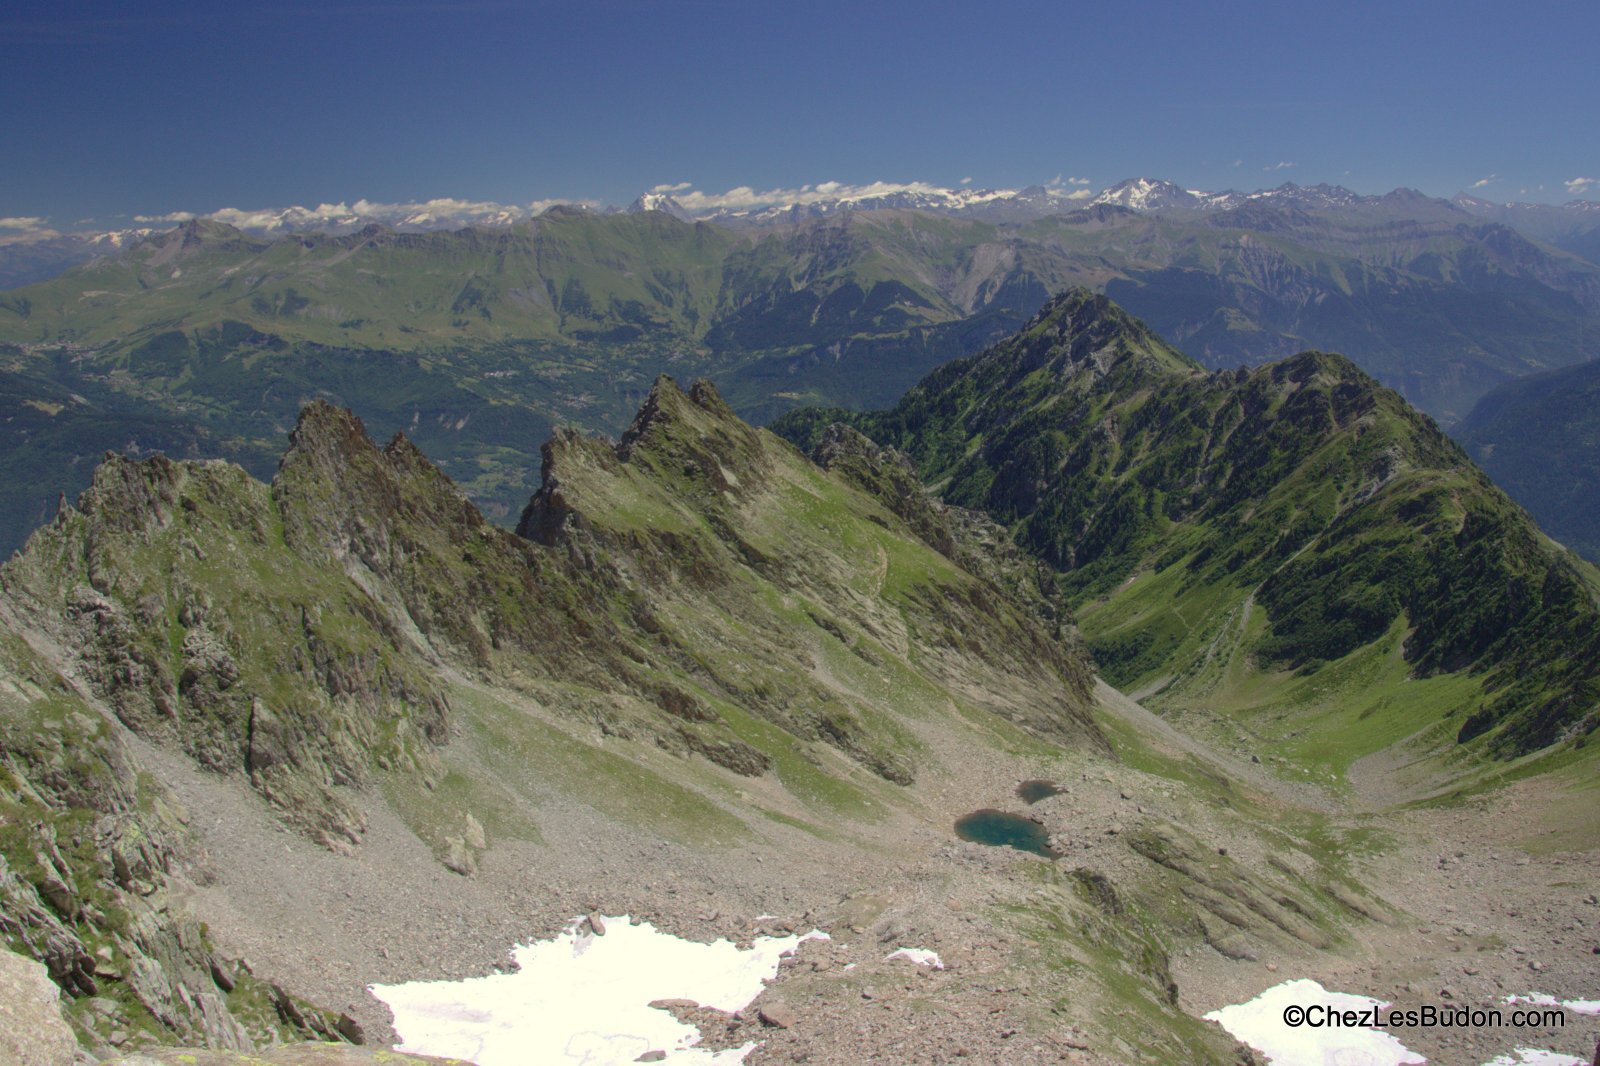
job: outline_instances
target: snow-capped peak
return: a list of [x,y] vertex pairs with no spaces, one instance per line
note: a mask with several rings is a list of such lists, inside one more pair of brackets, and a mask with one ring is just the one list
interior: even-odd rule
[[1170,181],[1140,177],[1123,181],[1111,186],[1090,201],[1091,205],[1098,204],[1109,204],[1143,212],[1178,209],[1202,210],[1211,194],[1196,190],[1187,190]]

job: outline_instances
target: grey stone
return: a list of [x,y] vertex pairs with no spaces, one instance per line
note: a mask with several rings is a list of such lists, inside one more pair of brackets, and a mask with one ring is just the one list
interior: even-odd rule
[[22,1066],[72,1066],[77,1046],[73,1032],[61,1016],[59,990],[42,964],[13,952],[0,950],[0,1062]]
[[442,860],[444,867],[463,876],[471,876],[477,869],[476,858],[464,839],[459,837],[447,838],[446,852]]
[[651,1001],[648,1006],[655,1009],[674,1010],[674,1009],[691,1010],[699,1009],[699,1004],[692,999],[680,998],[665,998]]
[[223,960],[213,957],[210,962],[210,971],[214,984],[225,993],[232,992],[236,985],[236,978],[228,964]]
[[366,1039],[364,1029],[357,1020],[347,1013],[342,1013],[335,1024],[335,1028],[338,1033],[353,1044],[362,1045],[366,1043]]
[[758,1010],[758,1017],[762,1024],[768,1027],[784,1029],[792,1028],[796,1024],[798,1019],[793,1010],[782,1004],[773,1003]]
[[197,993],[193,998],[206,1038],[207,1045],[214,1048],[243,1052],[255,1051],[255,1046],[247,1030],[229,1011],[222,997],[213,992]]

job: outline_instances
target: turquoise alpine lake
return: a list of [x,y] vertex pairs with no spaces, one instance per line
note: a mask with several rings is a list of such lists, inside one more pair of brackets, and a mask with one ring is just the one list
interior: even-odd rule
[[1060,856],[1049,847],[1049,834],[1041,824],[1024,817],[994,809],[982,809],[964,816],[955,822],[955,833],[963,840],[994,846],[1005,846],[1051,858]]

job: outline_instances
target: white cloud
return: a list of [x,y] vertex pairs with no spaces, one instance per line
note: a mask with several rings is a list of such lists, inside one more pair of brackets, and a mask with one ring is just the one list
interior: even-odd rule
[[689,189],[676,197],[681,205],[690,211],[743,210],[782,204],[806,205],[832,199],[859,200],[904,193],[937,194],[947,191],[927,182],[898,183],[879,181],[863,184],[848,184],[835,181],[828,181],[796,188],[776,188],[759,191],[750,186],[739,186],[714,194]]
[[[476,201],[445,197],[413,202],[377,202],[361,198],[352,203],[321,203],[314,207],[295,205],[282,208],[244,209],[226,207],[210,212],[177,211],[156,215],[136,215],[134,221],[145,224],[185,222],[197,218],[207,218],[243,229],[269,232],[332,225],[348,226],[370,221],[405,226],[492,224],[507,224],[535,216],[559,204],[572,204],[593,208],[602,206],[595,200],[543,199],[523,205],[509,205],[491,201]],[[687,188],[686,184],[672,188]]]
[[26,232],[41,230],[47,228],[47,218],[35,216],[14,216],[12,217],[0,217],[0,229],[11,229]]
[[490,201],[471,201],[452,198],[436,198],[422,202],[376,203],[361,199],[352,206],[323,204],[309,214],[308,221],[324,221],[347,218],[352,215],[406,224],[485,221],[492,222],[510,222],[528,215],[527,209]]
[[[445,197],[413,202],[379,202],[362,198],[355,201],[254,209],[224,207],[210,212],[180,211],[134,216],[134,222],[145,225],[181,223],[201,217],[259,233],[276,233],[327,228],[349,229],[369,222],[429,228],[474,225],[506,225],[538,216],[556,206],[574,206],[596,211],[606,206],[594,199],[552,198],[512,204]],[[954,190],[927,182],[876,181],[856,184],[832,181],[797,186],[760,189],[745,184],[712,194],[695,188],[689,181],[653,185],[650,194],[672,195],[688,212],[747,211],[776,206],[809,205],[826,201],[856,202],[901,194],[925,195],[935,200],[949,196],[969,205],[1014,195],[1015,191],[971,188],[975,178],[968,176]],[[1054,197],[1070,201],[1088,200],[1094,195],[1090,179],[1058,174],[1047,186]],[[45,219],[0,219],[0,227],[24,230],[29,226],[43,226]]]
[[1241,167],[1243,163],[1243,159],[1237,159],[1230,165],[1235,168]]
[[1576,196],[1583,195],[1595,187],[1600,181],[1592,177],[1579,177],[1563,182],[1569,194]]
[[1296,162],[1286,161],[1281,161],[1275,164],[1263,167],[1263,171],[1277,171],[1297,166]]
[[1499,175],[1492,174],[1472,183],[1468,188],[1475,189],[1482,188],[1499,181]]

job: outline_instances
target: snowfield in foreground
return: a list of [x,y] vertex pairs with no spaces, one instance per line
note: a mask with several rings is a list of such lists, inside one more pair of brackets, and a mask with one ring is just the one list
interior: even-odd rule
[[1383,1001],[1351,994],[1331,992],[1312,979],[1296,979],[1273,986],[1248,1002],[1211,1011],[1203,1018],[1217,1022],[1238,1040],[1267,1055],[1269,1066],[1321,1066],[1325,1063],[1337,1063],[1341,1066],[1412,1066],[1425,1063],[1425,1058],[1406,1048],[1400,1041],[1382,1030],[1301,1026],[1292,1027],[1284,1021],[1285,1008],[1323,1006],[1330,1010],[1364,1010],[1384,1006]]
[[[1225,1007],[1204,1015],[1205,1020],[1215,1021],[1238,1040],[1267,1055],[1269,1066],[1406,1066],[1428,1062],[1382,1029],[1329,1027],[1306,1024],[1291,1026],[1285,1020],[1285,1009],[1322,1007],[1338,1011],[1387,1007],[1386,1002],[1362,996],[1328,991],[1315,980],[1299,979],[1277,984],[1246,1003]],[[1498,1056],[1483,1066],[1588,1066],[1586,1061],[1566,1054],[1533,1048],[1519,1048],[1512,1054]],[[1531,997],[1507,996],[1506,1001],[1562,1006],[1583,1013],[1594,1013],[1597,1001],[1558,1001],[1549,996],[1535,995]]]
[[391,1008],[404,1052],[465,1059],[483,1066],[524,1066],[547,1063],[579,1063],[590,1066],[631,1063],[647,1051],[662,1050],[668,1064],[730,1064],[742,1062],[756,1044],[716,1052],[695,1048],[701,1033],[649,1002],[681,998],[730,1014],[749,1005],[777,973],[780,959],[809,939],[829,939],[825,933],[757,938],[748,950],[724,939],[706,944],[681,939],[624,916],[603,917],[604,936],[593,936],[578,918],[557,938],[515,948],[516,972],[471,979],[370,986],[373,995]]

